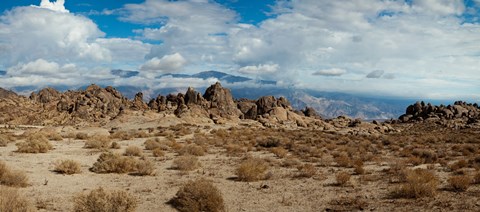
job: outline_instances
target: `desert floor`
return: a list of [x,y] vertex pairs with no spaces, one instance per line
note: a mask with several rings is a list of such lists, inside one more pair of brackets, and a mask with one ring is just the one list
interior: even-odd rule
[[[73,198],[82,193],[86,193],[98,187],[123,190],[137,197],[139,202],[137,211],[176,211],[168,202],[186,182],[200,178],[210,179],[223,195],[226,211],[351,211],[362,210],[385,211],[480,211],[480,177],[478,169],[480,165],[480,131],[472,129],[463,130],[405,129],[400,133],[370,136],[340,135],[318,131],[301,129],[269,129],[257,126],[252,127],[220,125],[202,126],[184,124],[169,127],[152,126],[143,128],[134,127],[117,129],[117,136],[108,132],[112,129],[96,127],[84,128],[62,127],[38,129],[17,128],[13,129],[2,129],[2,133],[13,138],[5,147],[0,147],[0,159],[12,169],[24,171],[29,178],[29,186],[17,189],[40,211],[73,211]],[[113,173],[99,174],[89,170],[103,152],[108,151],[123,154],[128,146],[139,146],[142,150],[143,159],[153,161],[155,170],[153,175],[141,176]],[[409,197],[400,188],[408,183],[408,170],[423,169],[434,173],[436,183],[429,185],[434,194]],[[46,153],[18,153],[16,144],[25,141],[25,134],[39,133],[35,131],[61,135],[63,139],[49,140],[54,148]],[[269,165],[261,180],[249,182],[239,181],[235,169],[247,158],[257,158]],[[191,171],[183,171],[174,168],[173,162],[181,154],[188,154],[187,146],[201,147],[205,153],[198,156],[201,166]],[[93,139],[99,135],[110,135],[111,140],[120,144],[120,149],[84,149],[86,139],[77,139],[78,133],[84,133]],[[71,159],[81,164],[81,173],[70,175],[60,174],[54,171],[57,161]],[[165,156],[154,157],[151,150],[146,150],[144,141],[156,138],[161,145]],[[468,180],[466,191],[455,188],[448,180],[454,176],[462,176]],[[338,182],[337,174],[345,171],[350,177],[345,183]],[[313,164],[313,170],[301,169],[306,164]],[[426,186],[420,183],[411,186]]]

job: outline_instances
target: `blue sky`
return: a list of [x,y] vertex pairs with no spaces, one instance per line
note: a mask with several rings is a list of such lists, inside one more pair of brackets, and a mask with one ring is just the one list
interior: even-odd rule
[[[369,0],[341,1],[319,0],[260,0],[256,1],[238,0],[188,0],[180,1],[154,0],[80,1],[74,0],[58,1],[8,0],[0,4],[0,71],[0,86],[9,88],[24,86],[39,87],[57,85],[76,87],[92,83],[119,85],[144,85],[152,89],[171,86],[185,86],[204,87],[216,79],[158,79],[160,75],[167,73],[196,73],[201,71],[214,70],[253,78],[278,81],[280,86],[290,86],[329,91],[412,98],[480,100],[480,17],[479,12],[480,0]],[[112,69],[135,71],[136,75],[120,76],[111,73]],[[254,84],[237,84],[228,86],[258,86]]]

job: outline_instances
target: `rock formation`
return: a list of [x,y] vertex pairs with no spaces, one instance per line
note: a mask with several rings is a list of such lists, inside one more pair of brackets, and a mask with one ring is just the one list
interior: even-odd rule
[[476,104],[467,103],[462,101],[458,101],[451,105],[446,106],[444,105],[436,106],[429,103],[425,104],[422,100],[422,102],[417,102],[407,107],[406,113],[400,116],[398,121],[404,123],[413,123],[426,122],[435,123],[447,126],[459,127],[464,127],[468,125],[474,124],[478,124],[480,120],[480,107]]

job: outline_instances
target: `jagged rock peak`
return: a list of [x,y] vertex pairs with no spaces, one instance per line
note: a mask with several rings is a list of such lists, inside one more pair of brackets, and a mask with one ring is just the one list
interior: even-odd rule
[[10,90],[6,90],[6,89],[0,87],[0,98],[7,98],[19,96],[16,93]]
[[55,89],[50,87],[48,87],[41,90],[37,93],[34,93],[34,92],[30,95],[30,99],[41,103],[48,103],[55,100],[59,99],[59,98],[61,95],[61,93]]
[[241,113],[233,99],[232,95],[229,89],[223,88],[221,84],[218,82],[206,89],[205,94],[204,92],[203,98],[209,102],[209,106],[211,114],[215,116],[226,117],[240,117]]

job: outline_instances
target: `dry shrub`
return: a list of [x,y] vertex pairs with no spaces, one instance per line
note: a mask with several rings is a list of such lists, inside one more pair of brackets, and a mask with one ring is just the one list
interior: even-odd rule
[[225,149],[228,155],[233,156],[238,156],[243,154],[247,152],[245,148],[240,145],[236,144],[227,144],[225,147]]
[[363,211],[368,207],[368,203],[365,200],[358,196],[356,197],[346,197],[342,196],[344,197],[340,197],[332,199],[329,203],[329,204],[333,206],[332,211]]
[[11,212],[28,212],[35,211],[34,208],[28,200],[24,197],[19,194],[17,189],[0,186],[0,211]]
[[185,155],[187,156],[180,156],[176,158],[173,162],[173,167],[176,169],[184,171],[189,171],[197,169],[199,166],[200,168],[200,163],[197,157],[195,156],[189,155]]
[[461,176],[451,176],[447,181],[449,184],[450,188],[454,191],[461,192],[466,191],[472,182],[472,180],[469,176],[463,175]]
[[339,156],[334,159],[338,166],[341,167],[348,167],[346,168],[352,167],[352,161],[348,156],[344,155],[341,155]]
[[111,140],[109,136],[103,135],[95,135],[90,137],[85,141],[85,143],[84,148],[91,149],[104,149],[109,148],[111,144]]
[[61,174],[65,174],[70,175],[78,173],[81,173],[81,167],[79,163],[73,160],[65,160],[61,161],[58,161],[55,165],[54,171]]
[[480,171],[476,172],[476,173],[473,178],[472,181],[473,184],[480,184]]
[[287,156],[288,151],[282,147],[273,147],[275,148],[271,148],[270,151],[276,156],[280,158],[283,158]]
[[149,176],[155,175],[155,167],[154,163],[148,160],[137,160],[136,163],[135,168],[135,172],[131,174],[142,176],[151,175]]
[[407,171],[406,168],[405,164],[401,161],[395,161],[395,162],[391,164],[389,169],[386,170],[387,174],[389,174],[389,182],[392,183],[401,183],[406,182]]
[[112,141],[110,148],[115,149],[120,149],[121,147],[122,146],[118,143],[114,141],[113,143]]
[[110,138],[114,139],[125,140],[131,140],[133,137],[133,135],[126,131],[115,131],[117,132],[113,132],[110,136]]
[[110,153],[102,153],[99,157],[97,161],[93,165],[90,170],[97,173],[130,173],[136,175],[152,175],[155,169],[153,163],[127,156],[122,156],[118,154]]
[[363,167],[363,161],[359,160],[355,160],[354,163],[353,168],[354,166],[354,173],[358,175],[361,175],[365,173],[365,171]]
[[296,158],[292,156],[290,156],[288,157],[283,160],[281,165],[284,167],[297,167],[301,165],[301,162]]
[[14,141],[15,139],[13,135],[7,134],[0,134],[0,147],[4,147],[8,145],[7,144]]
[[309,178],[313,177],[316,173],[317,171],[314,165],[310,164],[304,164],[304,165],[297,167],[298,171],[298,173],[297,177],[305,178]]
[[173,139],[171,141],[166,144],[172,149],[176,151],[177,151],[183,148],[183,145],[175,141],[177,140]]
[[205,149],[201,146],[194,144],[190,144],[181,148],[178,152],[181,155],[188,155],[201,156],[205,155]]
[[261,138],[257,139],[257,145],[261,147],[267,148],[278,147],[281,145],[281,140],[279,138],[273,137],[268,137],[266,138]]
[[152,153],[154,157],[163,157],[165,154],[161,148],[156,148],[152,150]]
[[438,157],[437,154],[430,150],[420,149],[415,149],[412,151],[412,155],[417,157],[421,158],[423,163],[432,163],[436,161],[437,161]]
[[147,139],[144,143],[146,151],[147,150],[153,150],[157,148],[161,147],[160,140],[159,138],[156,138],[152,139]]
[[464,168],[468,166],[468,162],[466,160],[462,159],[462,160],[457,161],[450,165],[449,167],[452,171],[456,171],[462,168]]
[[57,141],[62,141],[63,139],[63,138],[58,132],[54,131],[48,131],[50,132],[46,132],[45,135],[48,138],[46,139]]
[[12,170],[2,161],[0,161],[0,184],[3,185],[15,187],[24,187],[28,186],[28,178],[25,172],[17,170]]
[[77,195],[74,199],[74,211],[79,212],[96,212],[100,211],[105,212],[115,212],[119,211],[126,212],[134,212],[138,204],[137,198],[131,195],[124,191],[118,190],[105,190],[102,188],[97,189],[93,190],[88,194],[81,194]]
[[52,149],[53,149],[53,147],[50,143],[46,137],[40,134],[31,134],[33,135],[29,135],[26,139],[25,142],[17,143],[17,152],[24,153],[45,153]]
[[150,137],[150,134],[143,130],[139,130],[133,133],[133,137],[138,138],[145,138]]
[[406,176],[406,183],[396,188],[392,193],[394,197],[401,198],[412,198],[431,197],[435,195],[437,189],[438,181],[436,176],[433,171],[421,169],[411,170],[407,171]]
[[182,212],[201,211],[218,212],[225,211],[224,201],[222,195],[218,189],[211,182],[202,178],[194,181],[190,181],[186,184],[178,191],[176,195],[169,203],[173,205],[176,209]]
[[342,171],[338,173],[337,173],[335,177],[336,179],[336,185],[341,186],[345,186],[350,180],[351,176],[348,172]]
[[258,158],[248,158],[242,162],[237,168],[236,170],[236,174],[238,178],[238,180],[243,181],[253,181],[262,180],[266,178],[265,172],[267,171],[268,167],[267,163],[262,159]]
[[124,155],[127,156],[142,156],[143,153],[141,148],[137,146],[128,146],[125,150]]
[[76,134],[75,138],[79,140],[84,140],[88,138],[88,134],[83,132],[80,132]]

